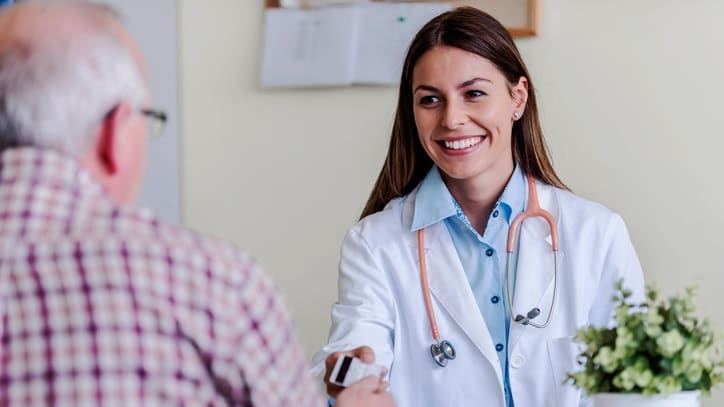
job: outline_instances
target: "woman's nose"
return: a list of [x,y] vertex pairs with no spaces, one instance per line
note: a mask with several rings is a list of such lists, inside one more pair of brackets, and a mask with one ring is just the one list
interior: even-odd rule
[[466,123],[468,117],[464,107],[456,103],[452,102],[448,102],[445,106],[441,123],[442,127],[452,130],[454,130],[460,127]]

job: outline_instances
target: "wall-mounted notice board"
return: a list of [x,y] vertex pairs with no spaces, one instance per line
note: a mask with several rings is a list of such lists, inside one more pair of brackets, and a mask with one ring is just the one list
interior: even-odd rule
[[[399,3],[406,2],[426,3],[437,2],[444,2],[449,3],[451,7],[455,7],[467,5],[475,7],[485,11],[496,17],[500,21],[504,24],[513,37],[527,37],[537,35],[540,23],[540,0],[390,0],[369,0],[372,2],[395,2]],[[332,4],[340,1],[330,0],[266,0],[266,8],[273,8],[280,7],[282,1],[303,6],[313,6],[317,4]],[[348,4],[354,1],[347,0]],[[356,1],[360,3],[365,1]]]
[[267,0],[265,13],[264,36],[261,76],[261,86],[267,88],[345,86],[360,84],[391,85],[398,83],[405,54],[410,43],[421,27],[434,17],[456,6],[471,5],[490,12],[506,25],[511,33],[518,36],[536,35],[538,19],[538,0],[411,1],[327,0]]

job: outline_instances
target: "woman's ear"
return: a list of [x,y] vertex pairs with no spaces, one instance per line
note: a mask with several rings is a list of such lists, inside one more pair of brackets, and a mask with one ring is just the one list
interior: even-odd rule
[[103,170],[109,175],[114,175],[119,171],[119,167],[122,162],[123,144],[128,141],[123,137],[124,133],[122,130],[127,123],[132,114],[130,106],[126,103],[120,103],[113,108],[105,117],[101,125],[100,132],[96,148],[97,158]]
[[522,116],[526,106],[528,97],[528,81],[526,77],[522,76],[519,79],[518,83],[513,86],[511,91],[513,99],[513,106],[514,112],[518,112],[518,117]]

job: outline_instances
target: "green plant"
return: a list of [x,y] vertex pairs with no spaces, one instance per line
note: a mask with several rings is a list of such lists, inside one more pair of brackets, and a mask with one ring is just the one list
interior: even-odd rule
[[724,360],[721,341],[712,329],[708,320],[701,321],[694,316],[695,308],[693,302],[695,288],[688,288],[684,295],[671,297],[666,301],[658,300],[658,291],[651,287],[647,287],[647,303],[634,305],[630,300],[632,293],[624,288],[621,280],[616,285],[616,293],[613,298],[615,305],[615,327],[586,327],[579,330],[574,339],[586,347],[577,359],[582,369],[568,374],[566,378],[590,395],[598,393],[640,393],[648,395],[659,394],[664,395],[683,390],[698,390],[707,395],[711,388],[723,381]]

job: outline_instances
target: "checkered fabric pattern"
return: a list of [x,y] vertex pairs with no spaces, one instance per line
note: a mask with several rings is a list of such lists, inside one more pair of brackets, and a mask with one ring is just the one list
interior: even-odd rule
[[163,224],[146,211],[115,205],[75,160],[53,152],[30,148],[6,150],[0,158],[0,406],[27,406],[126,406],[161,405],[320,406],[324,404],[294,335],[288,313],[267,278],[249,257],[229,246],[176,227]]

